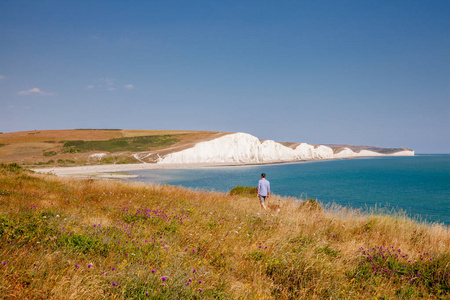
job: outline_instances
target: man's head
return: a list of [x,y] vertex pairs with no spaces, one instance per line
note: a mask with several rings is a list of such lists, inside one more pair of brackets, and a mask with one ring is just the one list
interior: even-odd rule
[[261,175],[261,178],[265,178],[266,176],[265,172],[264,174],[263,172]]

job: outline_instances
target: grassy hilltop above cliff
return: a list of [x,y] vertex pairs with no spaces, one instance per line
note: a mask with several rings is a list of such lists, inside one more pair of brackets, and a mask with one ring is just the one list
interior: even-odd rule
[[70,166],[90,164],[136,163],[147,162],[155,162],[158,157],[173,152],[189,148],[202,141],[207,141],[228,134],[219,132],[203,131],[157,130],[124,130],[80,129],[78,130],[50,130],[17,132],[0,134],[0,162],[7,163],[14,162],[24,166]]
[[403,216],[392,216],[369,214],[337,207],[324,208],[313,200],[284,198],[268,206],[275,208],[269,213],[260,213],[257,199],[244,188],[237,188],[231,194],[195,191],[164,185],[151,185],[87,179],[62,178],[52,175],[37,174],[23,169],[16,164],[0,165],[0,298],[8,299],[274,299],[447,299],[450,295],[450,234],[447,226],[419,224]]

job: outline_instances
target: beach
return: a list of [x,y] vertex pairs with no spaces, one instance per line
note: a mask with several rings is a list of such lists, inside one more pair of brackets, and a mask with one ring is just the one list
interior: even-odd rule
[[[138,164],[122,164],[100,165],[89,165],[73,167],[40,168],[33,168],[32,170],[39,173],[52,174],[59,176],[70,177],[86,177],[109,178],[123,178],[136,177],[135,175],[127,174],[121,172],[141,170],[164,169],[183,169],[196,168],[213,167],[232,166],[247,165],[249,164],[235,163],[237,164],[227,163],[189,163],[169,164],[147,163],[140,163]],[[262,165],[263,163],[257,164]]]

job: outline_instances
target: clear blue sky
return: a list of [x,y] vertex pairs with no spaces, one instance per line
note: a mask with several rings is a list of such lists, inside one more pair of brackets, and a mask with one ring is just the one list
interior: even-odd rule
[[342,143],[391,147],[409,147],[420,153],[450,153],[450,1],[344,1],[93,1],[39,1],[1,0],[0,8],[0,132],[32,130],[88,128],[215,130],[247,132],[263,139],[321,144]]

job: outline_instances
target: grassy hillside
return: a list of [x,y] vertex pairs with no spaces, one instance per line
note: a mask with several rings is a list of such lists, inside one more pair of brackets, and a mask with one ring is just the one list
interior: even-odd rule
[[171,152],[178,151],[191,147],[198,142],[212,139],[227,133],[200,131],[158,130],[123,130],[117,129],[111,130],[101,129],[97,130],[81,129],[77,130],[53,130],[18,132],[0,134],[0,163],[17,163],[25,167],[46,166],[65,166],[88,165],[119,163],[140,163],[144,161],[148,163],[155,162],[159,155],[164,155]]
[[260,213],[258,199],[248,197],[246,188],[235,190],[234,195],[193,191],[165,185],[130,184],[112,181],[72,179],[32,173],[12,164],[0,166],[0,297],[4,299],[234,299],[387,299],[434,298],[447,299],[450,295],[450,234],[446,226],[419,224],[400,216],[366,215],[335,207],[325,209],[310,201],[298,199],[281,199],[281,212]]

